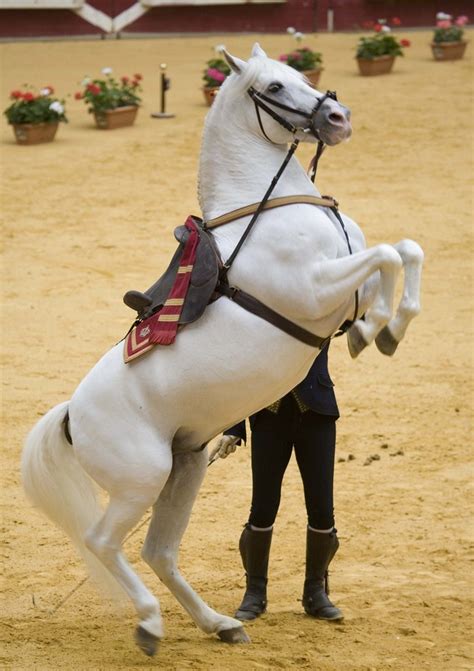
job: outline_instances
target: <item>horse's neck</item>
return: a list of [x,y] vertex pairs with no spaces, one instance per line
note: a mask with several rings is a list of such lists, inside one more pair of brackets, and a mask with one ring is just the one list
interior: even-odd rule
[[[284,160],[288,150],[285,145],[274,145],[264,138],[243,132],[235,127],[221,126],[207,123],[204,131],[199,170],[198,191],[199,200],[204,219],[210,219],[248,204],[261,201],[271,182]],[[315,194],[315,188],[296,159],[292,158],[272,193],[272,197],[295,194]]]

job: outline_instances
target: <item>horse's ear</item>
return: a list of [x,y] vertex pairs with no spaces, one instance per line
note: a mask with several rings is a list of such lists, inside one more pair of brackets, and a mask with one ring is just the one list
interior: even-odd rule
[[229,66],[235,73],[240,74],[244,72],[247,67],[247,63],[239,58],[235,57],[230,54],[224,49],[220,52],[222,53]]
[[267,54],[265,52],[260,46],[258,42],[255,42],[253,46],[251,55],[253,56],[251,57],[260,57],[267,58]]

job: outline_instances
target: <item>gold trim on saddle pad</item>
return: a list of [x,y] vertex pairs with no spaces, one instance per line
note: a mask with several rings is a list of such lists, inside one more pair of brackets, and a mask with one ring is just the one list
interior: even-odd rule
[[[292,195],[272,199],[267,201],[264,206],[263,210],[271,209],[287,205],[296,204],[307,204],[332,208],[337,206],[337,201],[330,197],[319,197],[308,195]],[[250,205],[237,209],[206,222],[205,223],[205,228],[209,229],[217,227],[235,220],[255,213],[260,205],[260,203],[255,203]]]

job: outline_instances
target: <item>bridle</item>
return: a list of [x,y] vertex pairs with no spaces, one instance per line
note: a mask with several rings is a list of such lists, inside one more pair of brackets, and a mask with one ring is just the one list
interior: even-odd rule
[[310,123],[303,127],[296,126],[280,115],[265,103],[269,103],[275,107],[300,116],[311,121],[327,98],[337,101],[337,95],[335,91],[328,90],[324,95],[318,98],[314,107],[310,113],[281,103],[258,91],[254,87],[250,87],[247,91],[254,103],[260,128],[264,136],[271,142],[273,142],[266,133],[261,118],[260,109],[262,109],[287,130],[293,134],[299,131],[306,133],[311,133],[321,142],[317,129]]

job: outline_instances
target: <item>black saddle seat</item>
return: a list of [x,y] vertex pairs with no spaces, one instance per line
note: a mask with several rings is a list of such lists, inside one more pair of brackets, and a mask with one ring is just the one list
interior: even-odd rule
[[[181,314],[179,320],[179,324],[185,324],[194,322],[201,316],[211,299],[217,284],[220,270],[222,263],[218,249],[211,233],[203,229],[202,220],[197,217],[192,217],[199,229],[199,242],[197,247],[196,258],[192,271],[190,283]],[[168,297],[174,283],[182,254],[187,240],[190,234],[186,226],[182,225],[174,229],[174,235],[179,244],[165,273],[148,289],[144,292],[133,290],[128,291],[123,298],[124,303],[138,313],[138,319],[142,321],[161,309]]]

